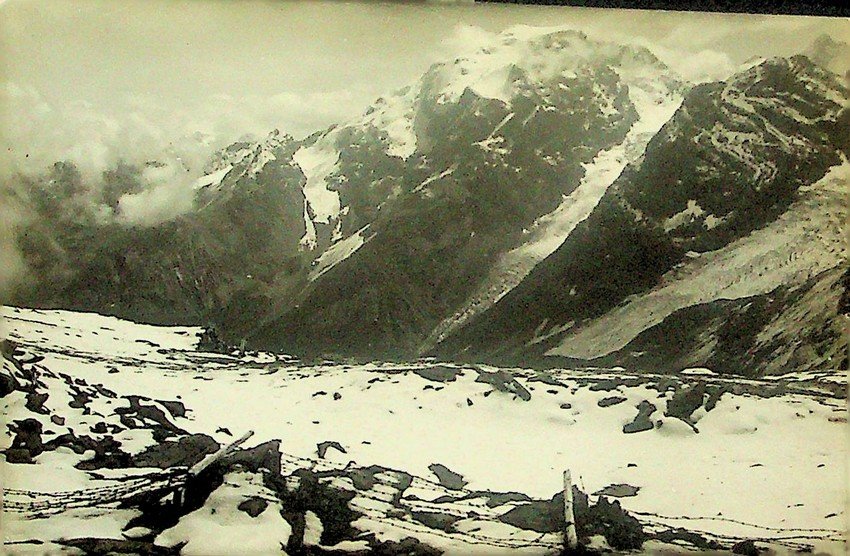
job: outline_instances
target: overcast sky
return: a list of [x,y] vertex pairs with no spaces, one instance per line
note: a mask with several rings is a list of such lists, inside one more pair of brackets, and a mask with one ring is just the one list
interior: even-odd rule
[[[73,159],[87,172],[96,172],[122,158],[137,162],[154,156],[169,145],[195,165],[212,149],[229,143],[248,133],[262,134],[276,127],[298,137],[359,114],[375,97],[415,80],[432,62],[451,55],[479,31],[498,32],[515,24],[564,25],[584,30],[595,39],[642,43],[687,77],[703,79],[721,76],[752,56],[786,56],[801,51],[820,34],[827,33],[837,40],[850,41],[848,20],[773,16],[742,16],[522,6],[333,2],[74,1],[8,1],[0,5],[0,60],[3,64],[2,113],[4,168],[32,171],[60,159]],[[194,132],[203,132],[210,145],[199,149]]]

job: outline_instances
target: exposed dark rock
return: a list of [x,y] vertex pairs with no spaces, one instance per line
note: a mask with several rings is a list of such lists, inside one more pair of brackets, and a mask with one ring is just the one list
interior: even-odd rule
[[138,467],[154,467],[165,469],[176,466],[190,467],[203,459],[206,455],[216,452],[219,448],[219,444],[210,436],[203,434],[194,434],[181,437],[174,441],[166,441],[149,447],[140,453],[132,456],[132,465]]
[[333,448],[344,454],[348,452],[344,448],[339,442],[333,441],[324,441],[317,444],[317,453],[319,458],[322,459],[324,458],[326,454],[328,449]]
[[245,500],[238,505],[238,509],[255,518],[261,514],[268,507],[268,503],[265,499],[257,497],[252,497]]
[[603,535],[611,547],[618,550],[636,550],[641,548],[646,536],[639,521],[624,511],[620,505],[619,501],[610,502],[602,496],[596,504],[588,508],[586,513],[582,515],[576,512],[577,529],[581,530],[584,536]]
[[619,404],[626,401],[626,397],[616,396],[609,396],[611,397],[606,397],[598,401],[598,407],[608,407]]
[[422,511],[412,511],[411,516],[413,519],[433,529],[437,529],[449,532],[453,531],[453,525],[462,518],[453,515],[436,512]]
[[482,370],[478,370],[479,377],[475,381],[492,385],[498,391],[513,394],[525,401],[531,400],[531,393],[526,389],[509,373],[502,370],[491,372]]
[[114,539],[87,537],[70,539],[62,539],[55,542],[59,544],[77,549],[88,555],[95,556],[105,556],[119,554],[159,556],[178,556],[182,548],[186,543],[180,543],[173,547],[168,548],[156,545],[150,542],[136,540]]
[[[9,429],[16,434],[9,449],[10,450],[17,450],[13,456],[19,460],[33,458],[37,456],[45,450],[41,436],[43,429],[41,423],[35,419],[31,418],[22,420],[17,420],[10,424]],[[7,451],[7,462],[9,456]]]
[[238,464],[251,471],[256,472],[266,469],[274,475],[279,475],[281,470],[280,463],[281,456],[279,440],[271,440],[251,448],[237,450],[221,459],[222,465],[232,466]]
[[638,413],[632,422],[631,422],[623,426],[623,433],[635,433],[653,429],[654,425],[650,417],[657,409],[655,405],[645,400],[644,400],[637,406],[638,410]]
[[454,490],[459,490],[464,488],[467,484],[462,475],[454,472],[442,464],[430,464],[428,469],[437,476],[439,482],[443,487]]
[[26,394],[26,401],[25,408],[35,413],[45,414],[49,414],[49,410],[43,406],[50,395],[44,391],[44,393],[30,392]]
[[186,416],[186,406],[181,402],[177,401],[159,400],[155,400],[164,407],[165,407],[172,416],[176,418]]
[[703,405],[704,398],[706,391],[705,383],[700,382],[690,387],[686,387],[676,392],[672,398],[667,401],[666,416],[675,417],[689,424],[693,424],[691,417],[694,411]]
[[669,543],[679,541],[684,541],[689,544],[703,550],[719,550],[724,547],[715,541],[707,539],[702,535],[680,528],[668,529],[652,535],[652,538]]
[[738,554],[746,556],[758,556],[760,552],[752,540],[744,540],[746,541],[741,541],[733,545],[732,550],[732,554]]
[[460,369],[438,365],[420,369],[414,369],[414,373],[427,380],[438,382],[454,382],[462,372]]
[[636,496],[640,489],[640,487],[636,487],[628,484],[612,484],[594,493],[594,496],[608,496],[616,498],[629,497]]

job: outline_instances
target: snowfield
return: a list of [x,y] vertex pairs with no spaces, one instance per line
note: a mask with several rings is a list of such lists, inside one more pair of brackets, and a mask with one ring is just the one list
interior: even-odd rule
[[[234,356],[197,352],[197,328],[147,326],[93,314],[9,308],[4,309],[9,339],[18,346],[23,369],[40,368],[48,396],[40,413],[30,411],[31,400],[18,390],[1,399],[6,424],[32,417],[42,424],[45,444],[67,431],[90,435],[102,420],[125,451],[138,456],[156,442],[149,429],[112,425],[119,413],[125,425],[129,409],[115,410],[136,394],[187,432],[207,434],[222,446],[253,430],[248,447],[279,439],[282,476],[305,467],[337,473],[353,467],[377,465],[394,470],[377,473],[370,487],[353,487],[348,477],[335,474],[331,480],[355,493],[348,506],[362,514],[351,526],[388,541],[412,536],[447,553],[554,553],[561,535],[526,530],[498,520],[520,502],[485,503],[482,491],[519,493],[534,499],[549,499],[562,489],[562,471],[570,469],[576,485],[592,496],[606,488],[652,532],[682,527],[723,543],[752,538],[784,550],[809,546],[839,555],[845,519],[846,377],[829,373],[796,375],[761,381],[721,377],[703,369],[674,376],[634,375],[625,370],[551,371],[433,364],[302,365],[288,357],[265,354]],[[123,540],[135,533],[126,525],[140,513],[132,508],[65,506],[36,512],[33,500],[52,508],[79,489],[133,487],[133,481],[167,481],[168,470],[143,467],[87,470],[74,467],[94,454],[61,447],[37,455],[32,464],[3,462],[4,541],[13,553],[58,552],[57,540],[84,536]],[[219,554],[225,534],[256,554],[284,546],[292,530],[268,487],[248,472],[234,472],[195,510],[155,537],[155,545],[168,547],[185,541],[184,554]],[[409,511],[457,514],[447,531],[426,527],[399,514],[398,503]],[[322,522],[308,513],[304,542],[318,544]],[[249,499],[266,501],[255,519],[235,507]],[[681,412],[682,393],[700,387],[695,405]],[[433,469],[437,463],[461,477],[454,486]],[[638,433],[623,430],[638,423],[646,403],[654,407]],[[363,542],[345,540],[336,549],[362,552]],[[7,424],[0,447],[9,448],[15,435]],[[156,413],[150,408],[134,418],[148,424]],[[655,539],[644,549],[676,548]],[[11,360],[4,360],[4,372],[13,372]],[[175,410],[172,400],[184,405],[185,413]]]

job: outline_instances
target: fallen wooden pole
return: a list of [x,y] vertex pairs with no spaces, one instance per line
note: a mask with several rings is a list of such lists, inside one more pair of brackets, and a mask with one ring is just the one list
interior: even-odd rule
[[564,505],[565,527],[564,538],[565,544],[568,549],[573,549],[577,548],[578,543],[573,506],[573,496],[571,478],[571,474],[569,470],[564,470]]
[[220,459],[233,451],[250,438],[255,433],[252,431],[248,431],[247,433],[227,446],[223,447],[213,454],[205,458],[190,468],[188,472],[189,476],[195,476]]

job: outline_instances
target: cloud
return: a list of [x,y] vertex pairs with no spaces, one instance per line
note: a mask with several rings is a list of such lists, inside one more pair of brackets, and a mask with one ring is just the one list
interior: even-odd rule
[[738,66],[727,54],[716,50],[706,49],[693,52],[674,49],[661,46],[656,44],[649,47],[656,55],[661,60],[681,76],[692,83],[699,83],[711,81],[725,80],[735,72]]
[[[12,290],[24,274],[25,265],[17,244],[16,235],[17,228],[23,219],[21,210],[11,186],[7,185],[0,185],[0,303],[4,302]],[[3,330],[0,329],[0,339],[3,337]],[[0,319],[0,328],[2,327],[2,319]]]
[[[144,190],[121,198],[119,220],[131,225],[155,225],[191,209],[194,196],[193,185],[214,152],[242,138],[264,136],[275,128],[296,136],[304,136],[357,115],[368,103],[365,92],[358,89],[300,94],[286,92],[270,96],[246,95],[237,97],[219,94],[206,96],[191,105],[177,105],[149,95],[128,95],[112,103],[110,109],[79,100],[58,105],[49,103],[35,88],[6,82],[5,90],[0,91],[0,105],[7,109],[2,118],[2,157],[0,164],[0,180],[9,182],[15,174],[34,176],[43,174],[57,161],[71,161],[78,169],[94,201],[98,198],[104,171],[114,169],[121,163],[144,167],[142,178]],[[146,164],[155,160],[159,165]]]
[[191,105],[175,105],[176,101],[139,95],[128,95],[114,102],[107,108],[80,101],[72,101],[59,105],[48,103],[36,89],[7,82],[0,99],[6,107],[6,115],[3,119],[3,145],[9,159],[9,169],[28,175],[39,173],[57,161],[73,161],[86,179],[94,179],[105,170],[114,167],[120,160],[134,165],[161,159],[164,152],[179,159],[193,171],[199,171],[214,150],[222,148],[246,135],[262,136],[276,128],[296,136],[304,136],[339,121],[355,116],[368,102],[357,89],[300,94],[286,92],[270,96],[250,95],[239,96],[211,95],[199,99]]

